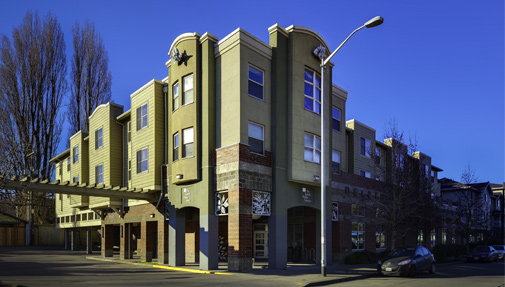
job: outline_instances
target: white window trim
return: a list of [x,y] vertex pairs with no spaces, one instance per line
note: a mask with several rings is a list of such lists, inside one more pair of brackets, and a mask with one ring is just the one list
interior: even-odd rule
[[[371,140],[368,139],[364,137],[360,137],[360,155],[369,158],[371,158],[371,150],[372,146],[371,144]],[[364,154],[361,153],[361,139],[364,139]]]
[[[180,136],[181,144],[180,142],[181,154],[181,159],[193,158],[195,155],[195,128],[193,127],[189,127],[187,128],[182,130],[181,135],[182,133],[182,137],[181,138]],[[184,156],[183,151],[184,151],[184,147],[186,144],[190,144],[192,143],[193,145],[193,155],[189,156]],[[192,141],[185,143],[185,140],[184,131],[188,130],[190,129],[193,131],[192,136],[193,137]],[[182,141],[181,139],[182,138]]]
[[[145,147],[138,150],[137,149],[136,156],[136,168],[137,174],[149,173],[149,148],[147,147]],[[138,155],[140,151],[140,155],[142,156],[142,151],[143,151],[146,150],[147,152],[147,157],[145,160],[146,162],[147,160],[147,169],[145,170],[141,170],[142,164],[142,163],[144,160],[142,157],[139,162],[139,160]],[[140,165],[140,170],[139,167],[139,163]]]
[[[262,142],[262,152],[260,153],[256,153],[258,152],[251,151],[252,153],[261,154],[263,155],[265,152],[265,142],[264,137],[265,133],[265,129],[264,125],[259,124],[254,122],[249,121],[248,124],[248,138],[252,138],[258,140]],[[249,123],[250,124],[260,127],[261,127],[262,135],[262,139],[258,138],[255,137],[250,135]]]
[[[136,114],[137,112],[136,119],[137,131],[140,131],[149,127],[149,117],[148,119],[149,111],[149,107],[148,102],[146,102],[136,109]],[[147,118],[146,119],[146,125],[144,126],[142,126],[142,124],[144,116]],[[146,107],[146,114],[144,115],[142,113],[142,109],[145,105]],[[139,118],[138,114],[140,110],[140,125],[141,127],[139,129]]]
[[[179,107],[183,107],[191,104],[194,103],[195,94],[194,91],[195,91],[194,86],[194,74],[189,74],[182,78],[182,89],[181,106]],[[190,102],[185,102],[186,90],[185,79],[191,76],[193,84],[191,85],[193,86],[191,90],[193,91],[193,100]],[[179,88],[180,90],[180,87]]]
[[305,95],[305,87],[304,90],[304,101],[306,97],[307,98],[312,99],[313,103],[313,108],[315,108],[317,102],[319,104],[320,110],[318,114],[315,110],[309,110],[305,109],[305,103],[303,103],[304,105],[304,109],[312,112],[319,115],[321,114],[321,109],[323,108],[321,105],[321,101],[316,100],[315,96],[316,92],[317,89],[319,90],[319,94],[321,97],[321,87],[318,88],[317,87],[315,82],[318,75],[321,76],[315,71],[311,69],[305,68],[304,70],[304,74],[306,69],[306,71],[312,72],[314,82],[312,82],[312,83],[305,80],[305,74],[304,77],[304,84],[307,83],[311,85],[313,90],[313,96],[311,97],[307,95]]
[[[253,65],[249,64],[248,67],[248,81],[250,81],[259,85],[262,87],[262,99],[250,94],[248,89],[248,96],[249,96],[255,99],[265,102],[265,91],[264,86],[265,78],[265,74],[264,70],[257,67]],[[249,67],[251,67],[261,72],[262,74],[262,78],[263,84],[255,81],[249,77]]]
[[[180,94],[181,94],[179,82],[177,82],[172,85],[172,112],[174,112],[180,108],[181,107],[180,98]],[[175,92],[175,87],[177,87],[177,95]],[[175,108],[174,102],[175,104],[177,101],[177,107]]]
[[[335,120],[333,119],[338,120],[339,124],[339,129],[338,131],[333,129],[333,122],[332,125],[332,131],[339,133],[342,133],[342,123],[341,119],[342,115],[342,110],[340,108],[333,106],[332,107],[332,121]],[[333,109],[335,109],[339,111],[340,118],[339,119],[334,118],[333,115]]]
[[[316,163],[317,164],[322,164],[320,163],[321,159],[321,150],[316,148],[316,138],[320,138],[320,137],[314,134],[309,133],[305,132],[303,136],[308,135],[312,136],[312,139],[313,147],[309,147],[304,145],[304,151],[305,153],[305,148],[309,148],[312,149],[312,157],[314,160],[314,161],[310,161],[305,159],[305,155],[304,158],[304,160],[308,162]],[[315,158],[316,151],[319,151],[320,157],[319,156],[320,161],[319,162],[315,161]],[[320,140],[321,146],[321,148],[323,144]]]

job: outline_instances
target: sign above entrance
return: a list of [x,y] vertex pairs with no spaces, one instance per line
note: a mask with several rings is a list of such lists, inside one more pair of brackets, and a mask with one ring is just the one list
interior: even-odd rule
[[311,198],[312,196],[310,190],[309,190],[306,188],[302,188],[302,198],[304,202],[308,203],[312,203],[312,199]]

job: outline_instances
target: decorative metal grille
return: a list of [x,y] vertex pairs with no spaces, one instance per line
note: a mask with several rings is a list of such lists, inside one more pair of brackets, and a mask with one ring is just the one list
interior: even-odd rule
[[269,192],[253,191],[253,195],[252,214],[255,215],[270,215],[271,213],[271,195]]
[[338,221],[338,202],[332,202],[332,221]]
[[216,192],[216,198],[215,203],[216,201],[215,210],[215,214],[218,215],[227,215],[228,213],[228,192],[226,191],[222,192]]

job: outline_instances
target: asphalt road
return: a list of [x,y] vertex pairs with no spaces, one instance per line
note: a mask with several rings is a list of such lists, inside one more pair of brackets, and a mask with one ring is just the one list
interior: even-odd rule
[[439,265],[435,274],[421,273],[414,278],[402,277],[382,277],[376,276],[360,280],[351,281],[332,285],[331,286],[347,287],[362,286],[404,286],[415,287],[419,286],[442,287],[464,287],[468,286],[485,287],[505,287],[505,264],[503,260],[498,262],[488,263],[467,263],[447,264]]

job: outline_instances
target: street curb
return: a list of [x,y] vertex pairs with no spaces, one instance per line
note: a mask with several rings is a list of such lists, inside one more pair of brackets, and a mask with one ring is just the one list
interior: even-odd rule
[[327,280],[323,281],[311,282],[304,285],[302,286],[306,287],[319,286],[323,286],[340,283],[352,281],[365,279],[376,276],[375,274],[367,274],[363,275],[359,275],[351,277],[347,277],[336,279]]
[[207,274],[226,275],[234,275],[231,273],[219,272],[193,269],[187,268],[174,267],[168,266],[156,265],[152,265],[153,267],[158,268],[176,271],[190,272],[192,273]]

